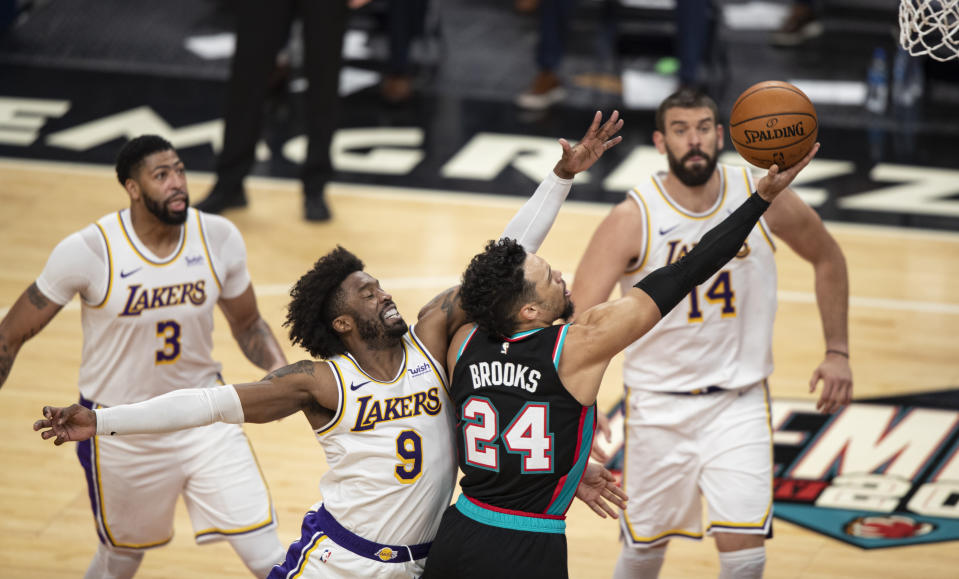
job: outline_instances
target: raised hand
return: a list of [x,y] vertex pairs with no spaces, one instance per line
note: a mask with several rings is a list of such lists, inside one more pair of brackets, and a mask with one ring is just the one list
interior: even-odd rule
[[772,165],[765,176],[757,183],[757,192],[760,197],[768,202],[772,202],[779,193],[788,187],[802,169],[806,167],[820,149],[820,144],[816,143],[805,157],[795,165],[786,170],[781,171],[778,165]]
[[563,154],[561,159],[554,168],[556,175],[565,179],[571,179],[578,173],[588,169],[608,150],[622,141],[622,136],[616,136],[623,126],[623,120],[619,118],[619,111],[614,111],[608,120],[601,125],[602,117],[601,111],[597,111],[590,126],[582,139],[573,147],[566,139],[560,138],[559,142],[563,149]]
[[44,406],[43,411],[44,419],[36,421],[32,426],[35,431],[46,429],[41,432],[41,437],[45,440],[55,437],[54,445],[60,445],[66,442],[86,440],[95,436],[96,432],[96,416],[94,412],[76,403],[68,407],[58,407]]
[[614,518],[618,518],[618,512],[614,506],[621,510],[626,508],[627,495],[618,485],[613,474],[598,463],[589,462],[576,491],[575,496],[584,502],[600,517],[605,518],[608,514]]

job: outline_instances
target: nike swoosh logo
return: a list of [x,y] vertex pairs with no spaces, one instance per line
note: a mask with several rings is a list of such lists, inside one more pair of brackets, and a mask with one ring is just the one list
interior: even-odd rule
[[355,384],[351,383],[350,387],[351,391],[355,391],[362,387],[363,386],[369,383],[371,381],[366,381],[359,384]]
[[122,271],[120,272],[120,276],[121,278],[125,278],[136,273],[142,269],[142,265],[141,267],[135,269],[127,272]]
[[660,228],[659,231],[660,235],[665,235],[675,229],[679,226],[679,223],[668,228]]

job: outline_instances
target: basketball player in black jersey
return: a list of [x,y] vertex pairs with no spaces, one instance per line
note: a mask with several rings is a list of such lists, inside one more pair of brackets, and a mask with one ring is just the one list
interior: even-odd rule
[[709,278],[737,253],[750,231],[773,199],[788,186],[819,150],[818,143],[802,162],[782,172],[774,165],[757,185],[757,191],[733,213],[705,235],[695,249],[676,262],[651,273],[619,299],[597,305],[578,316],[576,324],[553,324],[572,315],[572,306],[562,273],[512,239],[491,240],[484,252],[475,256],[464,274],[460,294],[461,304],[472,324],[461,327],[454,336],[447,355],[451,393],[455,406],[462,495],[445,513],[427,560],[424,579],[509,577],[554,579],[568,576],[564,517],[586,465],[593,435],[596,395],[610,358],[646,333],[696,286]]

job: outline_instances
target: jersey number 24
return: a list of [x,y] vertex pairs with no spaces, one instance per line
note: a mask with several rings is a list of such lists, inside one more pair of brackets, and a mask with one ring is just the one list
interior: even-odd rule
[[[494,471],[500,471],[500,446],[508,452],[521,455],[521,473],[548,473],[553,471],[553,436],[549,428],[549,404],[527,402],[508,424],[501,425],[498,411],[488,398],[473,395],[462,406],[461,420],[463,425],[466,463],[472,466]],[[502,445],[496,443],[498,439],[502,439]]]

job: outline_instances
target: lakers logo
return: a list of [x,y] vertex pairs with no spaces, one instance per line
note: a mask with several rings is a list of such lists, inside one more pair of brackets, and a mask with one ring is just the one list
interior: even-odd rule
[[743,246],[741,248],[737,254],[736,258],[742,259],[746,257],[750,254],[750,249],[748,245],[748,242],[744,242]]
[[383,561],[389,561],[396,558],[398,553],[394,551],[388,547],[384,547],[375,553],[376,557]]

